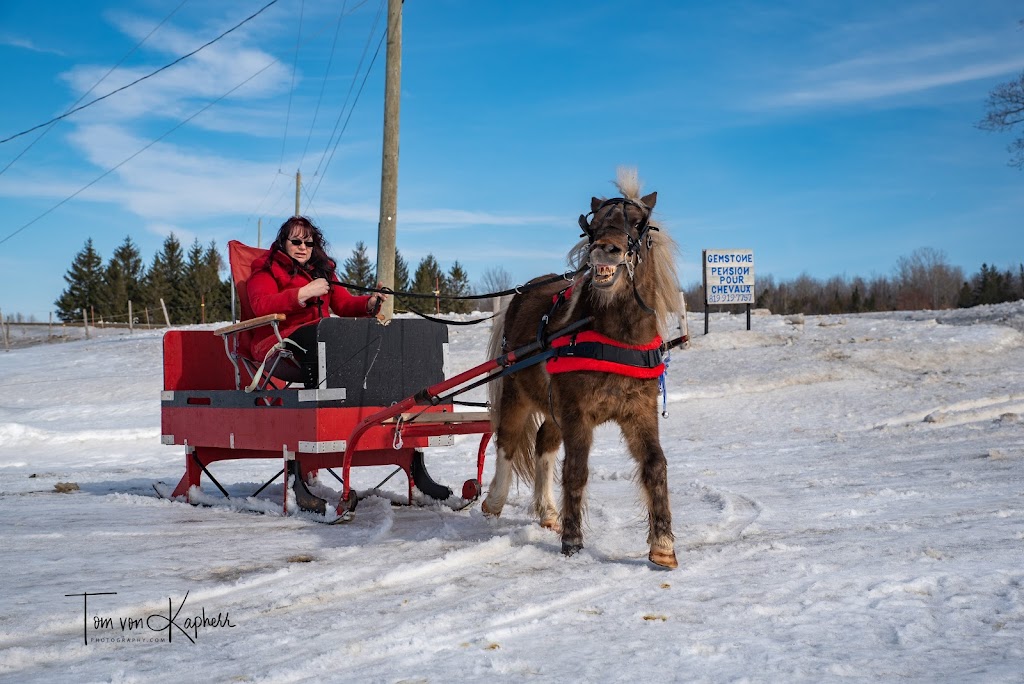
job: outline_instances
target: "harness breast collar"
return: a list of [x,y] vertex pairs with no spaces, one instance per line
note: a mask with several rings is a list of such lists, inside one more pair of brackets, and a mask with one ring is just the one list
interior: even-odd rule
[[[657,334],[649,343],[638,345],[628,345],[594,331],[583,331],[559,337],[551,342],[550,357],[546,363],[546,370],[551,374],[585,371],[593,371],[623,375],[637,378],[650,379],[659,377],[665,370],[661,349],[663,341]],[[573,285],[553,296],[554,304],[552,311],[571,296]]]

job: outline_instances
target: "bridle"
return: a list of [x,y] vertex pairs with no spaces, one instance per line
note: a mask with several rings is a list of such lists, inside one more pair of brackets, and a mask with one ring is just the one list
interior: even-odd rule
[[586,214],[581,214],[579,218],[579,225],[584,230],[580,237],[587,236],[589,245],[593,246],[595,239],[595,232],[588,217],[595,217],[604,207],[618,205],[631,205],[640,211],[641,217],[637,223],[632,227],[638,233],[635,239],[629,229],[626,208],[622,206],[622,227],[613,226],[614,229],[619,230],[626,235],[628,249],[627,254],[630,258],[633,253],[639,255],[639,251],[646,238],[646,245],[649,250],[652,245],[652,239],[649,233],[652,230],[659,230],[659,228],[650,224],[650,209],[640,202],[627,198],[618,197],[605,200],[594,210]]
[[[618,197],[605,200],[595,209],[587,214],[580,214],[579,223],[584,232],[580,235],[588,238],[588,255],[595,247],[596,232],[589,217],[595,217],[604,207],[622,205],[622,227],[610,226],[608,228],[621,231],[625,234],[627,242],[627,250],[617,267],[625,266],[632,285],[635,299],[643,310],[652,314],[656,313],[642,299],[637,289],[634,274],[636,266],[642,262],[641,247],[645,245],[648,251],[653,247],[653,239],[649,231],[658,231],[658,227],[650,224],[651,210],[642,203],[628,198]],[[631,205],[640,211],[641,217],[632,228],[637,233],[635,238],[628,223],[626,206]]]

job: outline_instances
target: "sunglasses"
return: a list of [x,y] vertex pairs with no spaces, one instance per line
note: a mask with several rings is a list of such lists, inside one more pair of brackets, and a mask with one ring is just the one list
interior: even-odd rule
[[299,246],[304,244],[308,248],[312,248],[316,245],[314,241],[304,241],[300,239],[289,239],[288,241],[294,246]]

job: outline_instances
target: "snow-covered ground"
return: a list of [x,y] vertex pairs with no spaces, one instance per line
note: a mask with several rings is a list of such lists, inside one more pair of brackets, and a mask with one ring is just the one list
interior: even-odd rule
[[[519,487],[499,521],[485,518],[477,506],[458,513],[444,508],[393,508],[385,498],[367,498],[349,525],[326,526],[305,515],[285,517],[159,500],[153,482],[176,483],[184,466],[182,448],[160,445],[161,332],[115,332],[84,341],[19,348],[0,357],[0,681],[95,682],[513,681],[530,678],[558,681],[1024,681],[1024,302],[968,310],[822,317],[755,316],[749,333],[741,316],[715,314],[706,337],[701,316],[691,316],[692,347],[671,355],[668,418],[662,421],[680,569],[660,572],[646,561],[645,523],[617,428],[601,427],[592,456],[586,550],[570,559],[559,554],[559,538],[535,524],[528,511],[529,491]],[[476,441],[471,435],[427,455],[434,478],[455,485],[472,475]],[[487,325],[451,329],[452,366],[460,371],[483,361]],[[275,471],[266,463],[218,464],[218,475],[234,494],[251,490]],[[373,486],[388,470],[354,470],[357,487]],[[80,491],[55,493],[55,484],[77,482]],[[265,491],[267,501],[280,501],[280,485]],[[190,620],[205,613],[206,624],[195,629]],[[403,491],[400,475],[387,485]]]

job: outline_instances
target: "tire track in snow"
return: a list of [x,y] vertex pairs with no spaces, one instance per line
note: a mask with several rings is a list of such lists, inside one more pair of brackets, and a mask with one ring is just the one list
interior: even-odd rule
[[883,429],[891,427],[899,427],[924,423],[944,426],[953,426],[971,423],[995,420],[1006,414],[1024,415],[1024,395],[1003,395],[995,397],[988,397],[944,404],[928,409],[902,414],[873,425],[870,429]]
[[734,542],[741,538],[745,530],[759,518],[762,512],[762,506],[751,498],[725,490],[708,486],[699,482],[695,482],[690,485],[701,492],[701,499],[717,508],[722,513],[722,519],[714,523],[698,533],[696,541],[685,542],[684,546],[686,550],[691,551],[707,546]]

